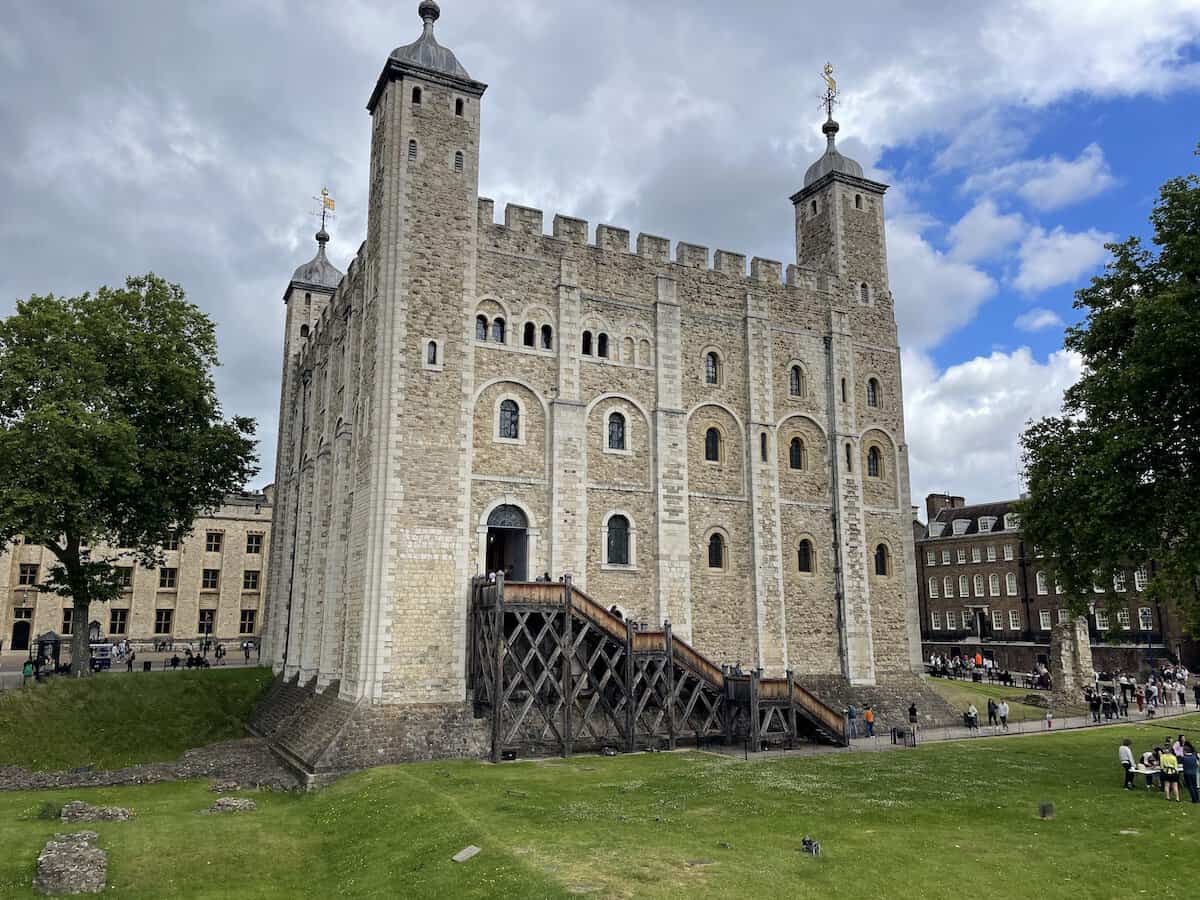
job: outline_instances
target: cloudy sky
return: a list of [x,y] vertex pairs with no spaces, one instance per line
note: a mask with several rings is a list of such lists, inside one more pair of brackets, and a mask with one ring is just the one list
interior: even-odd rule
[[[1147,230],[1146,217],[1162,180],[1194,169],[1200,129],[1200,4],[1193,0],[1030,0],[976,4],[935,0],[833,4],[779,0],[671,3],[445,0],[437,32],[475,78],[486,82],[480,191],[502,204],[515,202],[679,239],[787,261],[794,251],[789,197],[822,148],[819,70],[832,59],[843,91],[840,147],[892,188],[887,195],[890,268],[902,343],[914,499],[942,489],[980,500],[1013,496],[1019,489],[1017,435],[1026,419],[1057,411],[1062,390],[1079,375],[1079,361],[1062,350],[1062,328],[1076,318],[1071,295],[1104,262],[1104,242]],[[0,169],[0,315],[29,293],[74,293],[151,269],[179,283],[218,323],[222,360],[218,381],[225,409],[259,419],[264,484],[273,473],[284,289],[293,268],[313,255],[312,196],[326,184],[339,202],[331,255],[342,269],[364,236],[369,124],[364,105],[388,52],[420,34],[416,0],[216,0],[164,3],[159,0],[18,0],[0,6],[0,123],[6,162]]]

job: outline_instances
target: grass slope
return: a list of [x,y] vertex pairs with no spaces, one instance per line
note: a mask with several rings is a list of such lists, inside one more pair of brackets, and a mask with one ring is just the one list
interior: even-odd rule
[[[1007,698],[1010,706],[1009,719],[1014,722],[1040,720],[1045,716],[1046,709],[1020,702],[1028,695],[1036,692],[1024,688],[1008,687],[939,678],[930,678],[925,682],[958,710],[964,712],[973,701],[979,710],[981,723],[987,721],[987,701],[989,697],[999,702],[1002,697]],[[1085,706],[1080,705],[1070,708],[1054,707],[1055,716],[1082,715],[1087,711]]]
[[132,764],[176,759],[185,750],[221,740],[244,736],[244,723],[273,676],[268,668],[238,668],[185,672],[106,674],[84,679],[57,677],[42,686],[0,693],[0,762],[38,770],[56,770],[88,765],[109,769]]
[[[216,897],[562,897],[583,893],[604,897],[909,897],[959,899],[966,892],[987,897],[1056,898],[1187,895],[1187,866],[1196,853],[1200,806],[1166,803],[1159,793],[1122,791],[1115,747],[1127,735],[1139,751],[1167,735],[1166,723],[924,746],[912,751],[847,753],[755,763],[697,753],[591,757],[492,766],[469,762],[382,768],[350,776],[316,795],[258,794],[258,813],[217,819],[197,814],[213,800],[204,783],[179,783],[130,788],[0,795],[0,897],[28,897],[38,850],[60,824],[37,817],[42,805],[77,798],[133,806],[138,817],[131,823],[99,823],[100,845],[110,850],[110,895],[119,898]],[[801,855],[798,845],[806,832],[824,842],[820,860]],[[470,843],[484,848],[472,861],[456,866],[448,857]],[[1200,715],[1169,722],[1170,732],[1200,732]],[[1056,819],[1038,819],[1039,802],[1055,803]]]

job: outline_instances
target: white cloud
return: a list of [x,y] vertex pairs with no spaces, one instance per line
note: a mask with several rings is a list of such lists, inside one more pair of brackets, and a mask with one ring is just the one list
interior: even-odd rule
[[1013,323],[1015,327],[1024,331],[1035,332],[1051,328],[1062,328],[1065,323],[1059,315],[1051,310],[1043,308],[1035,308],[1018,316]]
[[1078,355],[1063,349],[1054,353],[1043,363],[1038,362],[1027,347],[1008,354],[996,352],[939,371],[925,354],[906,351],[903,356],[905,399],[906,433],[908,439],[913,503],[920,504],[927,493],[944,490],[967,497],[969,502],[1011,498],[1019,494],[1020,453],[1019,436],[1028,421],[1060,413],[1063,392],[1079,378],[1083,363]]
[[1068,160],[1056,155],[1045,158],[1018,161],[971,176],[963,183],[963,190],[970,193],[1016,193],[1032,206],[1043,211],[1055,210],[1096,196],[1111,187],[1116,183],[1100,146],[1094,143],[1086,147],[1075,160]]
[[1036,293],[1058,285],[1076,282],[1086,273],[1098,266],[1106,258],[1105,244],[1117,240],[1115,235],[1091,229],[1085,232],[1068,232],[1061,225],[1049,231],[1037,226],[1021,244],[1018,250],[1020,269],[1013,283],[1016,288],[1026,293]]
[[901,344],[906,347],[928,348],[971,320],[982,303],[995,294],[998,285],[990,276],[968,263],[954,259],[934,248],[922,235],[923,230],[933,224],[932,220],[918,216],[904,216],[889,219],[887,237],[891,289],[896,298],[896,314]]
[[996,258],[1021,238],[1028,230],[1028,225],[1019,213],[1001,214],[992,198],[983,198],[949,230],[948,238],[952,248],[951,255],[956,259],[967,261],[976,261]]

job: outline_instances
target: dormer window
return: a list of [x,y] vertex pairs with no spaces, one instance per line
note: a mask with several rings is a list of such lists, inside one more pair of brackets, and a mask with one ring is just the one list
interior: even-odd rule
[[1014,513],[1007,513],[1004,517],[1004,526],[1005,530],[1016,530],[1020,528],[1020,516]]
[[969,527],[970,523],[970,519],[955,519],[952,523],[953,535],[961,535],[965,534]]
[[941,537],[944,531],[944,523],[938,522],[934,522],[929,525],[930,537]]
[[978,529],[980,533],[984,533],[992,531],[996,521],[996,517],[980,517],[978,525]]

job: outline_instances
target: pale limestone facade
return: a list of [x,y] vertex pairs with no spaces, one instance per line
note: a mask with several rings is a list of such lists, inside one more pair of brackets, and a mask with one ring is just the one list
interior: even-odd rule
[[[119,549],[100,545],[92,549],[92,557],[115,559],[115,564],[126,569],[129,586],[112,602],[91,604],[87,625],[98,623],[100,635],[115,642],[126,638],[140,647],[148,643],[171,642],[194,643],[205,636],[227,643],[259,638],[264,616],[263,607],[270,556],[273,487],[263,492],[230,495],[219,509],[196,519],[192,531],[179,539],[175,549],[164,549],[162,568],[145,568]],[[8,545],[0,554],[0,633],[4,651],[26,649],[27,641],[51,631],[64,635],[67,621],[75,628],[71,599],[37,591],[36,584],[43,582],[58,559],[43,546],[21,542]]]
[[[285,294],[287,310],[277,476],[278,496],[264,651],[284,674],[339,687],[341,698],[379,703],[465,703],[468,580],[508,561],[516,577],[571,574],[577,586],[639,621],[672,621],[675,631],[717,661],[806,674],[841,675],[862,684],[919,666],[919,634],[899,351],[886,263],[882,185],[868,180],[832,146],[836,124],[826,123],[831,145],[795,195],[797,262],[791,265],[687,244],[626,230],[555,215],[547,235],[542,211],[509,204],[497,224],[493,202],[477,196],[483,90],[432,37],[437,5],[426,1],[422,39],[391,54],[370,101],[372,150],[367,238],[343,278],[320,253],[295,275]],[[628,524],[627,564],[608,560],[610,525],[616,516]],[[609,440],[612,414],[624,417],[624,442]],[[812,571],[800,572],[800,542],[809,541]],[[712,535],[725,542],[717,567],[709,566]],[[499,531],[501,519],[525,529]],[[795,466],[792,439],[802,442]]]

